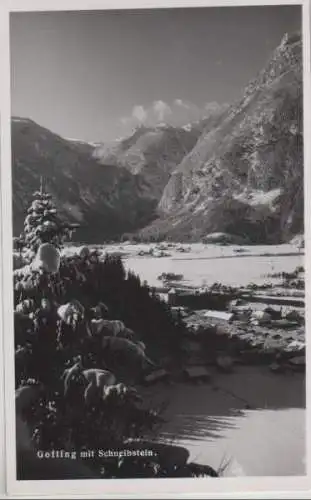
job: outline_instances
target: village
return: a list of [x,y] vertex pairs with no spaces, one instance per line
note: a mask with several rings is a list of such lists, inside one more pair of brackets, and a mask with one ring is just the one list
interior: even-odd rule
[[[175,272],[163,272],[157,276],[158,285],[149,289],[167,303],[176,319],[181,318],[186,326],[183,341],[184,356],[182,369],[171,366],[171,361],[161,360],[161,368],[152,371],[145,376],[144,384],[151,385],[161,382],[187,381],[193,383],[199,383],[210,380],[213,370],[230,373],[240,365],[264,365],[272,373],[286,373],[305,372],[305,316],[304,267],[300,265],[291,272],[281,272],[267,275],[259,284],[253,283],[242,286],[230,286],[217,282],[204,286],[197,286],[187,283],[183,275]],[[105,252],[122,257],[126,265],[128,255],[135,253],[138,259],[155,259],[166,260],[177,254],[186,255],[194,251],[191,245],[163,242],[153,245],[137,245],[126,242],[122,245],[109,245],[99,248],[103,256]],[[249,247],[237,246],[229,247],[230,237],[219,233],[211,237],[221,256],[231,253],[237,257],[247,255]],[[303,244],[301,239],[294,242],[294,252],[301,254]],[[66,254],[70,251],[67,247]]]
[[[211,287],[210,289],[189,291],[179,287],[175,282],[165,282],[172,285],[166,293],[168,303],[176,315],[181,314],[188,328],[188,334],[183,346],[188,353],[186,373],[190,379],[208,378],[208,365],[215,365],[222,370],[231,372],[236,364],[266,364],[272,372],[305,370],[304,292],[297,288],[297,280],[303,283],[303,270],[297,269],[292,280],[284,279],[279,286],[247,288],[236,289],[224,287]],[[153,373],[150,378],[155,381],[157,374]],[[164,376],[165,371],[157,373]]]

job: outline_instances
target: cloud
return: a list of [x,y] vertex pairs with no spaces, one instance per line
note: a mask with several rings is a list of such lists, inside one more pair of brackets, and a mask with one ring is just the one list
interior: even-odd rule
[[174,102],[174,104],[183,108],[188,109],[190,108],[189,104],[185,103],[183,100],[179,99],[175,99]]
[[163,101],[161,100],[157,100],[159,101],[154,101],[153,106],[153,112],[155,113],[156,119],[160,120],[158,121],[163,121],[166,117],[172,113],[172,111],[169,105]]
[[143,124],[147,126],[155,126],[161,122],[166,121],[172,113],[171,107],[167,103],[162,100],[155,100],[150,106],[145,108],[143,105],[136,105],[132,108],[130,116],[121,117],[120,121],[123,126],[130,126],[135,127],[135,126]]
[[214,101],[210,102],[205,103],[204,108],[205,112],[208,114],[224,111],[228,106],[228,105],[229,104],[225,103],[220,104]]
[[218,109],[219,108],[219,104],[216,102],[213,101],[205,103],[204,108],[205,110],[210,111],[214,111]]
[[147,116],[147,112],[146,111],[142,105],[137,105],[136,107],[135,105],[132,111],[132,116],[133,118],[138,120],[138,122],[142,123],[146,120]]
[[142,125],[153,127],[163,123],[174,126],[183,126],[197,121],[210,114],[218,111],[222,105],[215,102],[210,102],[206,103],[201,106],[198,106],[188,101],[185,101],[179,98],[175,98],[170,104],[160,99],[152,102],[149,106],[145,106],[138,104],[134,106],[128,116],[120,117],[120,125],[128,131],[132,128]]
[[120,122],[121,120],[122,125],[127,126],[125,125],[131,124],[129,123],[133,120],[132,119],[131,117],[121,117]]

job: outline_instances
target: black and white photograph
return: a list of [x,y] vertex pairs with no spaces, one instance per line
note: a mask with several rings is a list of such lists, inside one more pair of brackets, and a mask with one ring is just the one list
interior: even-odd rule
[[303,5],[299,4],[264,4],[260,5],[180,7],[26,11],[10,12],[10,100],[12,219],[12,315],[15,397],[16,481],[154,479],[191,479],[193,484],[206,478],[206,488],[225,478],[301,477],[306,475],[306,377],[305,294]]

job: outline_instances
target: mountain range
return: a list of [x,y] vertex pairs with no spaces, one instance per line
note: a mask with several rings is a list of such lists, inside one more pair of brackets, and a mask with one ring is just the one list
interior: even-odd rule
[[33,193],[39,188],[41,175],[44,180],[45,188],[51,193],[62,216],[70,222],[80,224],[75,236],[79,240],[94,242],[114,238],[126,231],[133,231],[149,222],[157,204],[157,200],[152,197],[142,176],[134,176],[127,170],[108,164],[100,165],[93,157],[94,146],[80,142],[66,140],[28,119],[12,118],[12,151],[13,211],[13,222],[14,234],[19,234],[22,230],[26,211],[32,199]]
[[252,243],[279,243],[287,241],[294,235],[303,232],[303,116],[302,93],[302,44],[300,34],[285,35],[262,71],[247,85],[241,99],[231,105],[214,106],[205,117],[187,125],[175,126],[165,123],[152,126],[139,125],[130,136],[110,144],[92,144],[65,139],[26,118],[12,117],[12,146],[14,234],[19,234],[30,199],[43,177],[60,210],[67,219],[80,225],[75,238],[81,241],[98,242],[120,238],[126,232],[144,240],[169,238],[175,240],[200,241],[212,232],[227,232]]

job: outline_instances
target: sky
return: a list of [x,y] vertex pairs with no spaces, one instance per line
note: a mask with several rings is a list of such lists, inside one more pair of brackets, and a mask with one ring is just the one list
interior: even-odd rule
[[21,12],[11,13],[10,27],[11,51],[11,101],[12,115],[31,119],[64,137],[97,142],[110,141],[130,133],[133,127],[141,123],[152,124],[159,122],[185,122],[193,120],[217,103],[232,103],[241,96],[245,86],[263,67],[285,33],[298,30],[301,26],[301,6],[217,7],[169,9],[54,12]]

